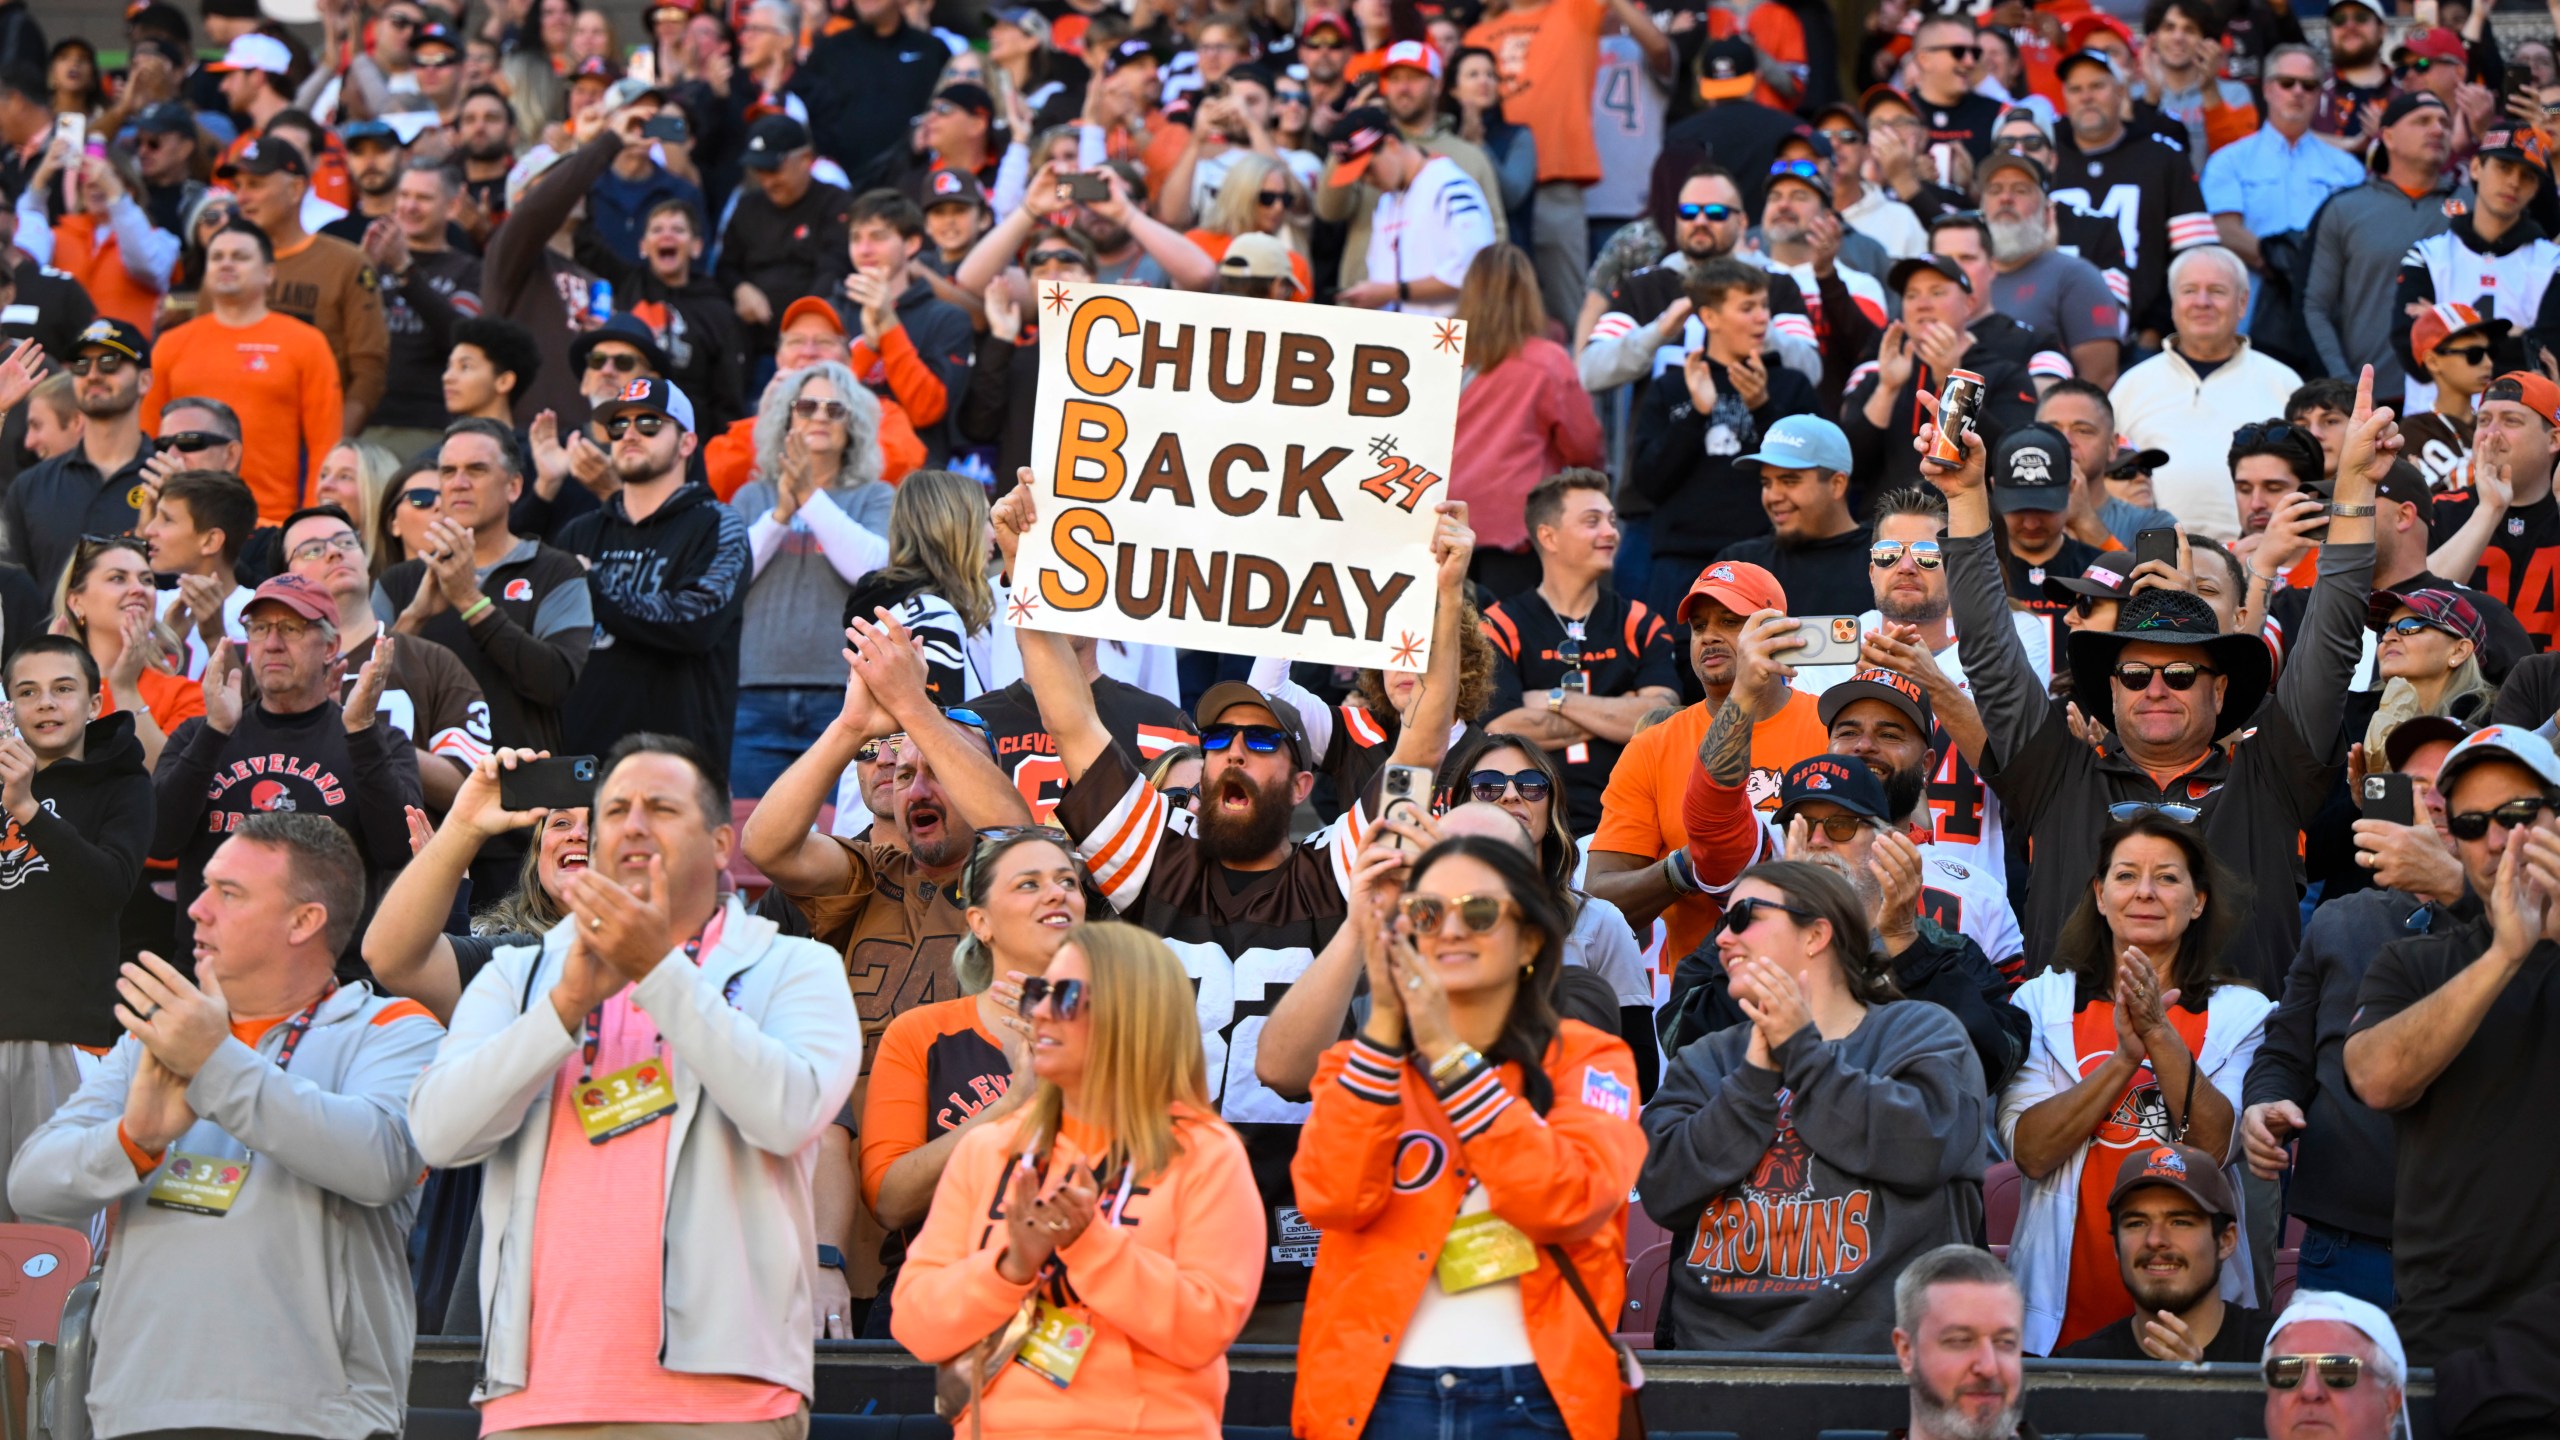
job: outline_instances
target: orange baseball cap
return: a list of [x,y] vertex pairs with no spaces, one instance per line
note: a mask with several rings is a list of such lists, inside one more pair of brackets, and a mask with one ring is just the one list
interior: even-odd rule
[[777,326],[777,332],[788,328],[803,316],[821,317],[839,336],[846,333],[842,318],[827,300],[816,296],[803,296],[786,307]]
[[2527,371],[2512,371],[2495,377],[2480,397],[2482,402],[2503,401],[2520,404],[2548,423],[2560,426],[2560,386],[2539,373]]
[[1748,615],[1764,609],[1786,612],[1788,603],[1782,585],[1769,570],[1748,562],[1718,561],[1703,569],[1679,605],[1679,621],[1689,623],[1696,600],[1713,599],[1738,615]]

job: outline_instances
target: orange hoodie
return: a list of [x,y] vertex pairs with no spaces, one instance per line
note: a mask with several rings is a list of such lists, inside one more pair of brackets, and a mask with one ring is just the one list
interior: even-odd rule
[[[1183,1104],[1172,1110],[1183,1152],[1166,1171],[1132,1188],[1117,1225],[1098,1218],[1059,1253],[1069,1298],[1087,1308],[1097,1332],[1072,1383],[1063,1390],[1014,1364],[998,1375],[984,1394],[984,1428],[990,1434],[1037,1435],[1049,1440],[1146,1435],[1218,1440],[1228,1382],[1225,1354],[1244,1324],[1259,1286],[1265,1249],[1262,1207],[1240,1139],[1222,1123]],[[893,1337],[928,1363],[949,1360],[1008,1322],[1032,1287],[1009,1282],[995,1268],[1005,1245],[1002,1184],[1017,1153],[1025,1114],[980,1126],[962,1137],[944,1171],[928,1219],[909,1249],[893,1294]],[[1100,1153],[1099,1138],[1069,1123],[1052,1158]],[[1101,1188],[1106,1213],[1117,1195],[1116,1179]]]
[[1538,1369],[1575,1440],[1610,1440],[1617,1432],[1621,1393],[1614,1350],[1581,1307],[1543,1246],[1562,1244],[1604,1318],[1614,1322],[1624,1297],[1625,1211],[1646,1147],[1635,1113],[1636,1076],[1631,1052],[1623,1040],[1566,1019],[1543,1059],[1555,1099],[1542,1119],[1519,1092],[1520,1066],[1506,1063],[1462,1087],[1449,1103],[1465,1120],[1457,1127],[1420,1069],[1359,1039],[1337,1043],[1322,1056],[1292,1171],[1299,1208],[1322,1232],[1300,1340],[1292,1424],[1296,1436],[1324,1440],[1361,1435],[1472,1178],[1488,1191],[1492,1209],[1540,1246],[1539,1267],[1519,1278],[1524,1318]]

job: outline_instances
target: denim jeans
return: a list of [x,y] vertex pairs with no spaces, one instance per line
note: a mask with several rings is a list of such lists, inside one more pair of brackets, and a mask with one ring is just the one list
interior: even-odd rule
[[2365,1236],[2306,1221],[2296,1272],[2296,1289],[2336,1291],[2365,1300],[2388,1311],[2397,1305],[2392,1252],[2386,1243]]
[[1364,1440],[1546,1440],[1567,1434],[1564,1419],[1533,1364],[1509,1367],[1476,1368],[1395,1366],[1390,1369],[1364,1431]]
[[842,708],[841,689],[766,687],[742,687],[740,691],[730,770],[730,786],[738,798],[760,798],[789,764],[813,746]]

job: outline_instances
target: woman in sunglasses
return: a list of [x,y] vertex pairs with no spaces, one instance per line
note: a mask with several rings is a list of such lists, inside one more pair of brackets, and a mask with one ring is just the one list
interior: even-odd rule
[[[1891,1348],[1894,1280],[1908,1261],[1943,1244],[1971,1241],[1980,1228],[1988,1100],[1977,1054],[1962,1025],[1941,1006],[1902,999],[1870,934],[1865,907],[1839,858],[1759,864],[1739,879],[1713,941],[1747,1022],[1684,1046],[1643,1118],[1651,1149],[1638,1184],[1647,1211],[1679,1237],[1663,1332],[1679,1348],[1868,1353]],[[1779,1237],[1808,1236],[1800,1253]]]
[[1292,1170],[1299,1207],[1322,1234],[1302,1330],[1293,1422],[1300,1435],[1389,1437],[1457,1433],[1491,1436],[1567,1433],[1581,1440],[1615,1435],[1622,1387],[1608,1332],[1623,1300],[1625,1196],[1643,1157],[1633,1058],[1623,1041],[1557,1015],[1552,1005],[1567,932],[1551,888],[1524,852],[1500,841],[1467,836],[1437,843],[1414,862],[1409,889],[1364,951],[1372,1007],[1357,1036],[1324,1053]]
[[888,526],[897,492],[881,479],[880,406],[840,362],[826,361],[779,375],[766,388],[755,419],[755,476],[729,502],[748,522],[753,573],[746,597],[740,656],[739,718],[731,759],[731,783],[739,796],[759,797],[794,759],[814,745],[837,712],[844,683],[840,616],[856,582],[888,562]]
[[[2044,1355],[2128,1318],[2134,1305],[2121,1280],[2107,1200],[2120,1163],[2133,1148],[2172,1140],[2230,1158],[2242,1086],[2273,1002],[2224,973],[2219,957],[2248,922],[2250,888],[2208,851],[2188,807],[2127,802],[2113,807],[2086,895],[2061,932],[2054,967],[2021,985],[2011,1001],[2035,1020],[2027,1060],[1999,1099],[1999,1134],[2026,1178],[2010,1260],[2027,1298],[2027,1352]],[[2255,1304],[2244,1215],[2242,1241],[2223,1269],[2221,1295],[2243,1305]]]
[[168,656],[175,643],[153,626],[157,593],[145,543],[137,536],[83,537],[56,585],[52,608],[69,635],[87,647],[105,684],[100,715],[131,712],[146,768],[155,766],[170,734],[187,718],[205,714],[201,685],[178,672]]
[[[1086,876],[1064,833],[1039,826],[989,833],[977,842],[958,879],[968,929],[951,958],[961,997],[906,1010],[891,1022],[874,1055],[860,1126],[860,1175],[865,1202],[895,1238],[883,1247],[891,1284],[905,1244],[924,1221],[941,1177],[963,1135],[1018,1112],[1035,1090],[1030,1068],[1031,1031],[1022,1004],[1025,981],[1042,978],[1069,931],[1087,918]],[[888,1339],[890,1303],[875,1303],[864,1334]]]
[[2487,723],[2499,692],[2483,673],[2481,655],[2487,641],[2487,625],[2479,609],[2460,594],[2443,589],[2417,589],[2402,592],[2378,591],[2369,600],[2369,625],[2376,633],[2376,672],[2384,681],[2375,712],[2365,732],[2366,754],[2379,757],[2391,732],[2407,720],[2421,716],[2443,716],[2475,728]]
[[384,503],[374,514],[375,549],[386,569],[418,553],[425,543],[430,522],[442,515],[442,492],[435,465],[412,461],[401,466],[385,486]]
[[1266,1242],[1259,1198],[1242,1143],[1210,1105],[1190,980],[1163,941],[1131,925],[1099,921],[1069,930],[1041,975],[1023,981],[1021,1015],[1029,1026],[1029,1098],[1011,1115],[973,1127],[952,1146],[925,1225],[909,1247],[894,1293],[893,1337],[921,1359],[943,1365],[977,1416],[953,1416],[955,1432],[1006,1435],[1218,1435],[1227,1387],[1226,1351],[1242,1328],[1260,1281]]
[[1232,152],[1220,182],[1202,211],[1199,227],[1185,232],[1188,238],[1215,259],[1223,261],[1234,238],[1249,234],[1272,235],[1288,248],[1289,284],[1280,288],[1277,298],[1308,299],[1313,298],[1312,271],[1304,250],[1305,228],[1311,213],[1304,186],[1283,160],[1249,151]]

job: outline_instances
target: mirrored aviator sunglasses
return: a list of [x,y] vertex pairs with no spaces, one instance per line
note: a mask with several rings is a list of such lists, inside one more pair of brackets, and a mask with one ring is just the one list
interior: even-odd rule
[[2126,801],[2112,804],[2106,809],[2110,820],[2121,823],[2153,815],[2181,824],[2193,824],[2201,815],[2200,807],[2181,804],[2138,801]]
[[2351,1390],[2359,1384],[2365,1361],[2355,1355],[2325,1354],[2272,1355],[2264,1361],[2262,1368],[2263,1379],[2270,1390],[2287,1391],[2299,1388],[2308,1374],[2316,1373],[2322,1388],[2332,1390]]
[[1086,996],[1086,982],[1075,979],[1052,981],[1043,976],[1024,979],[1018,1007],[1019,1014],[1026,1020],[1033,1018],[1045,1000],[1049,1003],[1052,1017],[1063,1022],[1076,1020]]

